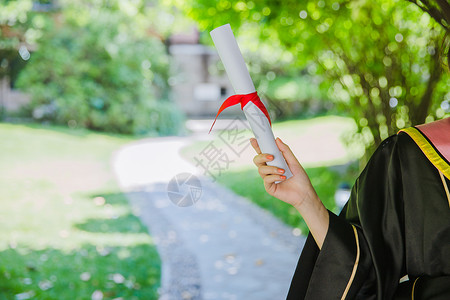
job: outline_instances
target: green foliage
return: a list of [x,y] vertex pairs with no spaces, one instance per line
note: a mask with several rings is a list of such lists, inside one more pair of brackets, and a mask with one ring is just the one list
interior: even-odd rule
[[436,0],[421,1],[417,0],[408,0],[414,3],[419,7],[425,12],[435,19],[438,23],[448,31],[450,28],[450,2],[447,0],[446,1]]
[[263,99],[267,101],[269,110],[272,117],[285,119],[288,118],[295,118],[316,115],[325,112],[331,108],[331,103],[323,100],[327,99],[327,95],[318,86],[320,79],[316,76],[312,76],[306,74],[299,77],[278,76],[272,79],[270,76],[266,83],[265,81],[260,81],[259,90],[265,90],[265,93],[260,93]]
[[[26,35],[26,30],[30,23],[30,17],[33,1],[29,0],[19,0],[15,1],[5,0],[0,0],[0,49],[5,49],[18,48],[21,40],[30,43],[34,41],[33,38],[34,36],[30,33]],[[37,26],[35,30],[36,31],[40,30],[41,26]]]
[[[415,5],[403,0],[316,1],[271,1],[267,0],[243,2],[217,1],[214,6],[207,0],[178,1],[172,1],[199,23],[202,29],[209,30],[226,23],[230,23],[242,47],[250,52],[260,52],[267,62],[271,63],[276,75],[283,74],[279,70],[290,73],[294,66],[312,76],[321,76],[318,86],[327,90],[328,97],[343,108],[356,120],[359,127],[359,138],[369,144],[376,145],[383,139],[401,128],[448,115],[448,87],[450,83],[449,75],[443,72],[439,62],[440,42],[443,37],[443,29]],[[255,73],[268,70],[262,68]]]
[[125,143],[130,142],[130,138],[94,133],[87,130],[49,126],[0,124],[0,153],[0,168],[9,172],[0,172],[0,225],[3,229],[0,233],[0,299],[99,299],[100,292],[104,299],[122,298],[127,299],[157,299],[157,290],[160,284],[160,260],[155,246],[145,227],[133,213],[124,194],[118,192],[110,165],[111,154]]
[[142,22],[144,16],[139,14],[142,3],[138,2],[134,5],[115,1],[105,4],[80,1],[63,5],[52,26],[44,32],[38,43],[38,48],[31,56],[29,63],[21,73],[17,83],[18,87],[28,92],[32,97],[32,103],[27,112],[36,119],[105,131],[123,133],[165,135],[177,134],[182,125],[183,118],[181,113],[169,100],[169,88],[167,84],[169,59],[164,45],[161,40],[147,33],[149,24]]
[[[29,53],[27,47],[35,43],[42,33],[43,29],[48,25],[48,18],[43,15],[38,16],[32,13],[32,8],[33,2],[30,0],[20,0],[14,1],[0,0],[0,79],[5,76],[9,77],[11,82],[14,82],[18,74],[25,64],[25,62],[29,57]],[[20,51],[23,55],[18,55]]]

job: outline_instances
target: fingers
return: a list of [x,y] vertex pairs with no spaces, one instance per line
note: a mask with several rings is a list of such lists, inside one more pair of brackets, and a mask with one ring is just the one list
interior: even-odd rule
[[274,156],[270,154],[259,154],[255,156],[253,160],[254,163],[258,168],[262,166],[266,165],[266,163],[273,160],[274,158]]
[[253,148],[254,148],[257,153],[257,154],[261,154],[262,153],[258,144],[257,140],[255,138],[251,138],[250,141],[251,144]]
[[273,166],[262,165],[258,167],[258,171],[264,182],[266,186],[274,183],[282,181],[286,179],[286,175],[282,175],[286,172],[283,169]]
[[286,171],[282,169],[274,166],[270,166],[265,165],[258,167],[258,171],[262,178],[263,177],[268,175],[272,175],[276,174],[279,176],[283,175],[285,172]]
[[270,185],[280,181],[286,180],[286,176],[282,175],[268,175],[264,177],[263,178],[264,184],[266,185]]
[[277,138],[276,141],[278,147],[282,153],[287,163],[291,170],[292,172],[292,167],[294,167],[294,168],[298,165],[300,165],[298,161],[293,153],[289,147],[289,146],[282,142],[280,138]]

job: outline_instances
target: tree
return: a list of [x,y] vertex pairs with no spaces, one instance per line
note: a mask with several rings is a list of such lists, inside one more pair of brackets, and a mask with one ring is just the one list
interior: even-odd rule
[[146,7],[142,1],[97,1],[59,1],[59,11],[52,16],[50,24],[36,42],[37,47],[25,69],[20,73],[17,85],[21,89],[29,92],[32,97],[29,114],[35,119],[112,132],[141,134],[145,133],[165,135],[176,134],[182,126],[182,115],[169,100],[168,73],[168,57],[163,41],[149,32],[150,26],[145,14]]
[[373,149],[387,136],[404,127],[421,123],[436,118],[443,118],[448,110],[448,95],[449,76],[443,72],[439,59],[439,46],[444,34],[443,28],[415,5],[402,0],[354,1],[277,1],[273,0],[242,2],[217,1],[215,6],[211,7],[211,1],[200,0],[179,4],[190,16],[198,21],[202,29],[209,30],[228,22],[239,36],[249,31],[263,41],[292,53],[291,64],[297,66],[299,70],[307,70],[311,73],[323,75],[326,80],[323,85],[327,87],[330,97],[345,108],[358,124],[360,135],[365,141],[369,149]]
[[447,66],[450,71],[450,36],[449,38],[450,30],[450,0],[421,0],[423,1],[415,0],[407,0],[415,4],[419,7],[425,12],[427,13],[446,30],[446,37],[443,43],[442,48],[442,52],[443,56],[447,55]]
[[33,4],[32,0],[20,0],[14,1],[0,0],[0,79],[7,75],[13,82],[22,68],[29,57],[29,48],[33,46],[37,37],[41,34],[43,29],[47,23],[47,19],[45,15],[37,16],[32,12]]
[[423,1],[415,0],[407,0],[415,4],[432,17],[444,28],[448,31],[450,28],[450,2],[447,0],[421,0]]

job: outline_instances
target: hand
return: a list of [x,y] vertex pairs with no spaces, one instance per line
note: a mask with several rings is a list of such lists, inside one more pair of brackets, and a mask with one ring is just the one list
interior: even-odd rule
[[[295,207],[303,217],[320,250],[321,249],[327,233],[329,224],[329,215],[327,210],[317,195],[306,173],[288,146],[282,142],[278,137],[276,140],[276,144],[286,160],[287,164],[293,175],[289,180],[282,174],[286,171],[274,166],[267,166],[267,162],[273,160],[273,155],[261,152],[256,139],[252,138],[251,143],[257,154],[253,160],[258,169],[259,174],[263,179],[266,191],[271,195]],[[274,183],[280,181],[280,183]]]
[[[275,166],[268,166],[266,163],[274,159],[272,154],[261,153],[257,140],[253,137],[250,141],[252,146],[257,153],[253,160],[258,169],[258,171],[264,182],[264,187],[269,194],[281,200],[298,208],[306,201],[313,201],[318,199],[316,192],[312,186],[308,176],[288,146],[282,142],[280,138],[276,138],[276,144],[283,155],[293,176],[287,180],[285,175],[284,177],[285,170],[279,168]],[[274,183],[280,181],[280,183]]]

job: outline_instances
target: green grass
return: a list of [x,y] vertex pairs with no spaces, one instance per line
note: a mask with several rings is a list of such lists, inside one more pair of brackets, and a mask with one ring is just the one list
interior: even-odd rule
[[[300,229],[303,234],[307,234],[308,230],[306,224],[296,209],[290,205],[269,195],[265,190],[262,180],[255,167],[246,169],[235,170],[224,173],[217,178],[218,182],[234,191],[236,193],[249,199],[254,203],[269,211],[275,216],[292,227]],[[318,167],[314,168],[305,168],[312,183],[324,205],[330,210],[336,212],[336,207],[334,199],[334,195],[337,188],[343,182],[353,184],[354,173],[349,173],[345,175],[341,175],[328,167]],[[246,185],[242,185],[242,178],[245,178]]]
[[60,127],[53,127],[0,124],[0,238],[0,299],[90,299],[95,295],[103,294],[103,299],[121,298],[126,299],[157,299],[157,289],[160,283],[160,260],[151,238],[146,229],[132,213],[125,196],[119,192],[110,166],[111,154],[131,138],[93,133],[85,130],[71,130]]

